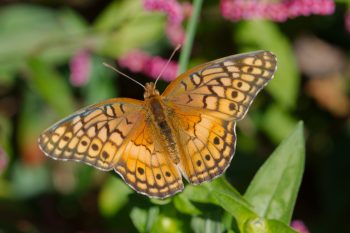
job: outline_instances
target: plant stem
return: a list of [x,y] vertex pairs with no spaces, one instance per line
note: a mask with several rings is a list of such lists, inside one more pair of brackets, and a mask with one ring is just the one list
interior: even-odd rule
[[179,60],[179,65],[178,74],[180,74],[184,72],[187,68],[192,47],[196,29],[197,27],[198,21],[202,6],[203,0],[194,0],[193,6],[193,12],[186,31],[186,37],[185,42],[181,51],[180,57]]

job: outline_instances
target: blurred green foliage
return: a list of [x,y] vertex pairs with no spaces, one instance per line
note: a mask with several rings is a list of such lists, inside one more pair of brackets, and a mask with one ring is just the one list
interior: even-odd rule
[[[0,3],[0,145],[9,157],[8,163],[0,174],[0,232],[231,232],[296,232],[289,227],[292,218],[303,219],[313,232],[347,232],[350,205],[349,170],[349,156],[350,124],[349,117],[336,115],[326,104],[307,91],[311,81],[332,76],[342,76],[345,98],[349,97],[349,35],[345,32],[343,20],[347,0],[338,0],[338,7],[334,15],[302,17],[278,24],[266,21],[244,21],[236,23],[225,21],[219,13],[219,1],[203,1],[198,20],[193,20],[193,27],[188,30],[195,37],[193,45],[186,48],[191,53],[189,64],[196,64],[235,53],[261,49],[273,51],[278,57],[278,70],[275,77],[256,99],[245,119],[238,123],[238,137],[237,152],[225,176],[198,186],[186,185],[184,192],[165,200],[154,200],[135,193],[116,175],[95,170],[88,166],[72,164],[47,159],[38,149],[37,138],[40,132],[56,121],[80,108],[108,98],[119,96],[135,98],[142,98],[142,89],[122,77],[113,78],[116,74],[102,66],[103,62],[112,63],[122,55],[133,49],[140,48],[167,58],[171,51],[170,44],[165,35],[166,17],[161,13],[144,11],[141,0],[103,1],[66,1],[67,6],[60,2],[40,0],[30,4]],[[320,38],[344,54],[344,69],[338,73],[323,77],[305,75],[297,55],[296,40],[306,34],[311,34]],[[90,52],[91,58],[88,83],[81,87],[74,87],[69,80],[71,59],[81,48]],[[130,74],[143,84],[150,78],[136,74]],[[160,89],[165,88],[165,82],[160,82]],[[326,58],[319,50],[319,58]],[[337,87],[328,85],[324,90]]]

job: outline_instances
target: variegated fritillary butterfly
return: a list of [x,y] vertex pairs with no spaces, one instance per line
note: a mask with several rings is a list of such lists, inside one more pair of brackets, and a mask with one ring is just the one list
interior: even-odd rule
[[106,171],[114,169],[131,188],[150,197],[163,198],[173,195],[183,190],[184,186],[181,175],[191,184],[199,184],[213,179],[224,173],[229,165],[234,153],[236,141],[235,126],[236,122],[244,117],[257,93],[272,79],[276,68],[276,58],[270,51],[258,51],[230,56],[206,63],[193,68],[182,74],[167,87],[162,95],[155,88],[154,83],[147,83],[145,87],[144,101],[126,98],[116,98],[107,100],[80,110],[57,123],[40,135],[39,140],[39,145],[42,151],[48,156],[55,159],[80,161]]

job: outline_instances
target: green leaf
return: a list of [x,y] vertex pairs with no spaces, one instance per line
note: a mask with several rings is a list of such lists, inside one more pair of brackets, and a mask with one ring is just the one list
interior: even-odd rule
[[164,19],[161,15],[149,13],[144,13],[124,24],[117,30],[113,32],[105,34],[104,41],[102,44],[99,52],[104,55],[112,57],[118,57],[123,54],[129,51],[146,45],[155,41],[164,35]]
[[224,230],[226,230],[224,226],[220,221],[210,218],[197,217],[193,217],[191,220],[191,227],[195,233],[221,233],[226,231]]
[[299,122],[295,129],[286,140],[283,141],[259,170],[250,184],[244,196],[252,205],[259,216],[268,219],[276,219],[288,225],[291,219],[294,206],[301,181],[304,168],[305,152],[303,130],[303,123]]
[[[42,49],[36,51],[34,55],[45,61],[50,64],[65,63],[75,54],[77,50],[82,49],[90,48],[92,50],[97,46],[99,42],[94,36],[89,34],[87,22],[79,15],[75,12],[68,9],[64,9],[59,11],[55,12],[55,21],[60,24],[56,26],[57,32],[52,32],[57,34],[53,39],[41,42],[45,45],[39,45]],[[29,54],[33,56],[33,53]]]
[[132,221],[134,225],[140,233],[143,233],[150,232],[153,225],[157,219],[159,214],[159,208],[157,207],[152,207],[148,210],[143,209],[136,207],[134,207],[131,212],[130,215]]
[[300,232],[296,231],[284,223],[276,220],[268,220],[266,221],[268,226],[269,232],[274,233],[298,233]]
[[73,112],[74,107],[73,106],[74,100],[71,92],[68,85],[65,81],[63,77],[50,66],[40,59],[33,58],[28,61],[28,74],[32,80],[32,83],[40,96],[52,106],[57,113],[61,116],[65,116]]
[[128,203],[128,195],[132,192],[130,188],[121,180],[116,178],[117,177],[110,177],[103,186],[99,195],[99,197],[98,202],[101,213],[105,216],[111,216],[117,213],[122,207]]
[[94,26],[97,30],[101,31],[105,31],[112,30],[138,15],[143,11],[142,4],[143,3],[139,0],[125,0],[121,1],[114,1],[109,5],[106,8],[103,12],[103,13],[99,15],[94,24]]
[[298,233],[295,231],[287,225],[279,221],[273,220],[265,220],[261,218],[254,218],[256,219],[251,219],[247,221],[244,227],[244,233]]
[[72,11],[65,9],[59,11],[33,5],[17,4],[3,7],[0,12],[0,71],[5,71],[10,72],[14,65],[18,68],[28,56],[39,56],[47,62],[60,61],[69,57],[74,52],[76,48],[83,46],[82,40],[87,32],[87,25],[84,20]]
[[186,199],[190,199],[189,200],[201,203],[211,203],[216,204],[215,200],[211,197],[209,190],[203,185],[194,186],[192,185],[187,185],[182,193],[178,194],[180,195],[184,195]]
[[285,110],[278,105],[273,104],[268,107],[268,108],[266,112],[263,117],[261,126],[270,138],[270,139],[276,143],[278,143],[289,135],[292,131],[297,122],[297,121],[290,116]]
[[176,195],[174,198],[174,205],[175,207],[179,212],[191,215],[196,215],[201,214],[201,211],[195,206],[192,203],[185,195]]
[[256,214],[252,210],[252,206],[230,185],[225,178],[221,177],[209,183],[204,184],[208,189],[212,198],[216,201],[215,202],[232,215],[237,221],[238,226],[241,230],[243,225],[248,219],[256,217]]
[[269,21],[249,20],[251,21],[243,21],[239,23],[237,29],[234,34],[235,38],[239,44],[243,47],[245,51],[258,49],[269,50],[276,54],[278,62],[278,68],[274,79],[268,84],[267,89],[280,105],[286,108],[295,108],[299,88],[300,78],[296,61],[292,47],[286,36],[278,29],[277,25]]

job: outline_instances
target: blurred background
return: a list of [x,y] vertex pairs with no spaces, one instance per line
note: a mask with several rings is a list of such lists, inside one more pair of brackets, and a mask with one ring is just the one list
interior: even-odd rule
[[[175,46],[184,42],[188,22],[193,12],[192,1],[160,0],[63,0],[33,0],[29,1],[11,0],[1,0],[0,5],[0,232],[140,232],[153,215],[158,217],[152,221],[159,226],[159,232],[198,232],[193,227],[193,217],[180,212],[177,204],[170,199],[163,201],[155,201],[134,192],[113,172],[105,173],[83,164],[55,161],[44,156],[38,148],[37,139],[40,133],[58,120],[82,107],[113,97],[143,98],[143,91],[141,87],[103,66],[102,62],[108,62],[142,83],[154,80],[163,67]],[[218,58],[242,52],[262,49],[274,52],[278,58],[278,70],[275,77],[256,99],[245,119],[238,123],[238,135],[237,152],[225,176],[242,194],[259,167],[300,120],[305,122],[306,148],[306,167],[293,218],[302,220],[311,232],[350,232],[350,98],[350,2],[346,0],[281,0],[277,1],[241,0],[211,0],[203,3],[188,67]],[[179,53],[177,54],[164,73],[158,87],[162,92],[169,81],[176,77]]]

